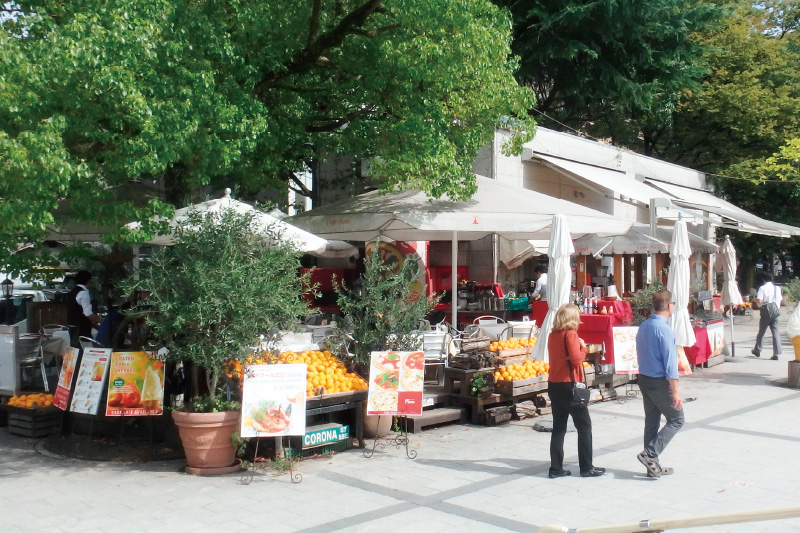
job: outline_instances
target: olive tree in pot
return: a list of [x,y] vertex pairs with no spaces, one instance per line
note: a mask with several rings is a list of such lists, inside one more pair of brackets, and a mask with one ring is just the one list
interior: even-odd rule
[[192,213],[173,230],[174,245],[158,249],[141,268],[138,281],[130,280],[125,289],[129,291],[146,291],[153,308],[147,319],[152,329],[154,347],[166,347],[169,351],[168,358],[176,362],[190,362],[204,373],[207,389],[202,397],[196,390],[180,410],[172,410],[173,419],[178,427],[187,460],[187,472],[200,474],[219,473],[235,468],[235,448],[230,436],[238,430],[241,416],[240,404],[218,393],[217,387],[226,363],[244,359],[261,334],[290,328],[307,313],[307,305],[300,299],[304,280],[300,274],[300,253],[288,244],[281,244],[280,234],[257,225],[253,214],[241,214],[229,209],[216,212]]
[[[431,311],[438,301],[438,297],[430,299],[423,294],[413,299],[412,285],[417,278],[417,261],[407,258],[401,263],[388,264],[383,261],[375,246],[370,254],[364,258],[365,270],[357,291],[341,286],[337,287],[337,302],[345,318],[342,325],[338,326],[334,338],[341,338],[346,335],[353,339],[351,361],[356,372],[368,380],[371,352],[388,350],[405,351],[421,349],[419,330],[420,323]],[[370,437],[386,435],[391,427],[391,417],[366,416],[365,421],[365,436]]]

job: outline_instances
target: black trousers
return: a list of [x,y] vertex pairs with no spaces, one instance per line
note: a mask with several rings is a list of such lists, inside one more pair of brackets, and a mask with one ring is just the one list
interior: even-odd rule
[[571,382],[563,383],[550,382],[547,387],[551,402],[553,423],[550,446],[551,463],[550,470],[555,471],[563,470],[563,462],[564,454],[563,447],[567,426],[568,419],[571,415],[578,434],[578,454],[580,471],[585,472],[593,468],[592,456],[593,452],[591,422],[588,407],[576,408],[571,407],[572,389],[573,385]]

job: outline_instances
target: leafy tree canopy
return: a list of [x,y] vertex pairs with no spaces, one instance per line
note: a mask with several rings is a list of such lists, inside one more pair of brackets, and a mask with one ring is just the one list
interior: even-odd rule
[[[512,77],[516,63],[510,56],[511,28],[506,14],[486,0],[316,0],[301,5],[294,1],[214,0],[175,0],[87,2],[83,0],[28,0],[5,4],[0,17],[0,180],[0,258],[5,264],[20,242],[40,241],[61,199],[68,199],[75,218],[115,228],[123,221],[170,213],[168,203],[123,201],[115,193],[118,185],[137,178],[164,176],[176,190],[191,190],[221,177],[245,191],[300,185],[293,174],[321,154],[346,153],[375,158],[369,173],[385,187],[420,187],[433,196],[469,197],[476,189],[470,167],[477,150],[491,139],[496,124],[520,131],[507,148],[513,151],[533,135],[534,125],[527,112],[534,104],[532,92],[519,86]],[[160,228],[146,224],[139,238],[147,238]]]
[[[695,86],[706,70],[701,54],[703,46],[693,38],[695,32],[707,30],[718,23],[723,10],[713,2],[693,0],[663,0],[656,2],[633,2],[621,0],[597,0],[589,2],[582,0],[495,0],[496,4],[507,7],[513,15],[514,37],[512,50],[522,58],[518,78],[521,83],[533,88],[537,96],[537,111],[544,113],[567,125],[606,135],[621,136],[619,129],[639,125],[636,121],[666,121],[684,88]],[[547,122],[548,126],[561,129],[560,125]]]

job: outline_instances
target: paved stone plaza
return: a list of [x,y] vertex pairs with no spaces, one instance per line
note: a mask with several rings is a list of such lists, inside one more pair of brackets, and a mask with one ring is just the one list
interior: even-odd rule
[[[643,411],[640,397],[591,405],[596,465],[609,470],[604,477],[587,479],[576,476],[552,480],[547,477],[549,462],[549,434],[532,431],[536,418],[494,427],[451,425],[410,435],[417,459],[408,459],[402,449],[388,448],[367,460],[357,448],[328,458],[303,461],[299,466],[303,481],[293,485],[287,476],[256,477],[250,485],[243,485],[238,475],[204,478],[183,474],[181,461],[150,463],[100,463],[55,457],[42,450],[41,441],[10,436],[5,427],[0,430],[0,530],[5,533],[37,531],[115,532],[244,531],[292,532],[373,531],[377,532],[496,531],[530,531],[547,524],[583,527],[635,521],[800,505],[800,391],[774,385],[773,381],[787,378],[787,363],[794,355],[784,332],[781,361],[770,361],[771,348],[765,347],[761,360],[750,355],[757,328],[757,313],[736,319],[736,357],[680,380],[684,398],[697,398],[685,406],[687,423],[662,456],[662,465],[676,468],[673,476],[649,480],[635,456],[642,448]],[[800,531],[800,518],[688,530],[725,532]],[[576,433],[567,434],[565,466],[577,474]],[[789,310],[784,308],[781,320],[784,329]]]

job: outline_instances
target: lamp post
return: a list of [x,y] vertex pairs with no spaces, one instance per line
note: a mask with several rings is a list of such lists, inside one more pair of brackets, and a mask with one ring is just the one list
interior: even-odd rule
[[2,287],[2,293],[4,298],[6,302],[6,308],[5,312],[6,316],[6,324],[13,325],[13,304],[11,298],[13,294],[13,283],[7,275],[6,279],[0,282],[0,286]]

